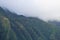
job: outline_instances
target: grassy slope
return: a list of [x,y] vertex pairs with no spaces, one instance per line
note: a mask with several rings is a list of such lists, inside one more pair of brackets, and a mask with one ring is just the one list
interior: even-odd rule
[[[59,40],[59,39],[57,39],[58,36],[56,35],[56,33],[59,33],[57,31],[59,31],[55,28],[56,27],[50,24],[47,23],[37,18],[33,18],[33,17],[26,17],[21,15],[20,17],[19,15],[13,14],[10,12],[9,11],[4,12],[4,11],[0,11],[0,40]],[[10,13],[10,14],[9,13]],[[9,15],[8,14],[9,14]],[[57,36],[57,37],[56,37]]]

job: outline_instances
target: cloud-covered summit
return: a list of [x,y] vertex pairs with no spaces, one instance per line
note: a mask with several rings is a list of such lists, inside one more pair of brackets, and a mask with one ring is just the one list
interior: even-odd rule
[[60,20],[60,0],[0,0],[0,6],[3,6],[7,8],[12,11],[14,11],[19,14],[22,15],[28,16],[39,17],[39,18],[45,20],[53,19],[57,20],[55,19]]

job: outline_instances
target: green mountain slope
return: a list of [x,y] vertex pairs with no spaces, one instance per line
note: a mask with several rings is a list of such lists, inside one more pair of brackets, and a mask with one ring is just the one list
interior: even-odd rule
[[60,40],[60,21],[55,20],[51,21],[49,19],[48,23],[55,25],[57,30],[56,35],[57,39],[59,39]]
[[56,30],[58,29],[56,27],[41,20],[37,18],[31,17],[26,17],[22,15],[18,15],[11,12],[5,9],[4,11],[0,6],[0,40],[60,40],[59,36],[60,38],[60,36],[56,34],[60,34],[60,33],[56,32],[60,30]]

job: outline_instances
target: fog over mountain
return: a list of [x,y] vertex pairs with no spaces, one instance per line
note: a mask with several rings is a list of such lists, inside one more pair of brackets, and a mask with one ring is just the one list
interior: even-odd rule
[[8,9],[17,13],[21,15],[30,16],[37,17],[41,19],[46,20],[52,19],[53,21],[53,19],[58,20],[60,20],[60,0],[0,0],[0,6],[2,6],[8,8]]

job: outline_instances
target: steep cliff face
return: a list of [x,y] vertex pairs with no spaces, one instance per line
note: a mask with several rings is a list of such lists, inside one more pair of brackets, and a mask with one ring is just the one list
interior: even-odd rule
[[57,35],[58,32],[56,31],[58,31],[55,26],[54,26],[43,21],[37,18],[31,17],[26,17],[22,15],[18,15],[11,12],[7,10],[2,10],[4,9],[0,8],[0,40],[60,40],[59,36],[60,38],[60,36]]

